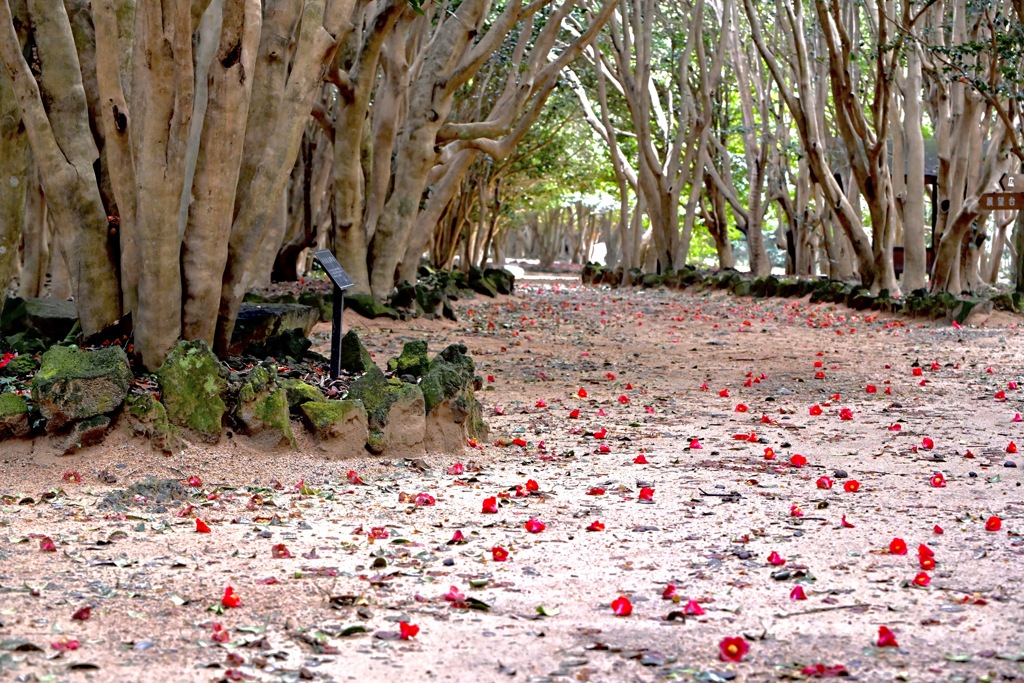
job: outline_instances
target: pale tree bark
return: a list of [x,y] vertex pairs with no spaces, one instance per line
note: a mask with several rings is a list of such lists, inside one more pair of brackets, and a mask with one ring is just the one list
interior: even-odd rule
[[135,3],[112,0],[96,0],[93,4],[93,19],[96,35],[96,64],[99,116],[105,139],[104,148],[110,180],[118,213],[121,288],[124,310],[133,311],[137,308],[139,274],[141,267],[136,228],[136,183],[134,150],[130,117],[123,84],[128,78],[130,59],[125,57],[130,51],[122,39],[122,22],[129,18],[134,26],[134,12],[129,10]]
[[133,132],[136,178],[136,236],[141,262],[138,289],[139,304],[134,312],[135,347],[145,367],[157,367],[181,337],[182,284],[180,259],[181,245],[178,216],[184,182],[186,153],[193,107],[194,72],[193,68],[191,4],[180,0],[166,5],[142,3],[137,7],[134,40],[132,89],[130,107],[134,123]]
[[[364,189],[367,183],[362,162],[364,132],[370,124],[368,115],[370,100],[377,74],[379,57],[386,41],[403,13],[414,13],[406,0],[380,0],[370,5],[365,27],[360,34],[355,34],[358,44],[350,63],[336,65],[333,79],[338,91],[335,108],[333,152],[335,207],[335,228],[332,240],[340,262],[354,282],[353,293],[369,293],[369,275],[367,263],[367,232],[363,220],[365,205]],[[393,111],[392,116],[400,114]]]
[[[349,21],[358,0],[338,0],[329,4],[321,0],[307,0],[294,15],[283,12],[284,17],[266,16],[258,53],[247,121],[244,153],[235,200],[235,215],[228,246],[228,256],[223,275],[214,348],[222,352],[229,346],[240,304],[254,277],[251,269],[259,255],[259,247],[272,231],[275,217],[288,180],[288,174],[297,156],[305,125],[327,68],[346,32],[352,28]],[[288,54],[293,25],[295,44],[292,49],[293,59],[282,69],[281,64]],[[293,2],[274,3],[276,8],[295,7]]]
[[[781,27],[789,42],[793,53],[788,60],[793,72],[795,91],[784,73],[774,50],[770,49],[762,37],[761,22],[750,0],[744,0],[744,6],[751,28],[751,36],[775,81],[797,128],[808,160],[808,165],[814,181],[821,188],[823,197],[850,242],[856,257],[857,266],[862,283],[868,286],[879,287],[875,275],[875,261],[871,243],[863,230],[860,217],[834,176],[827,156],[819,119],[818,99],[815,95],[815,82],[807,48],[806,34],[801,3],[792,6],[781,2],[776,5],[780,11],[777,27]],[[834,262],[837,255],[830,251],[830,260]]]
[[[903,111],[902,131],[906,147],[906,194],[903,201],[904,290],[910,292],[926,286],[925,210],[925,152],[922,128],[922,77],[921,58],[916,45],[909,48],[907,57],[906,76],[897,80],[902,93]],[[904,7],[909,7],[911,3],[905,2]]]
[[0,293],[6,290],[15,275],[18,264],[18,249],[26,216],[29,181],[33,169],[28,141],[21,118],[12,82],[6,73],[0,71]]
[[87,335],[94,334],[120,317],[121,307],[112,249],[108,239],[107,217],[103,206],[93,165],[98,155],[89,125],[88,112],[78,59],[68,17],[61,2],[54,0],[34,0],[28,4],[40,60],[38,81],[22,53],[8,2],[0,3],[0,57],[13,85],[53,219],[59,227],[62,250],[69,259],[71,282],[83,331]]
[[47,270],[51,254],[51,246],[50,231],[47,219],[47,207],[38,175],[38,170],[34,166],[29,178],[24,219],[22,265],[18,293],[22,298],[42,296],[45,291]]
[[181,267],[187,275],[183,283],[182,332],[186,339],[201,339],[213,346],[220,299],[220,283],[228,253],[228,244],[243,149],[245,124],[251,95],[256,53],[258,47],[262,20],[259,0],[224,0],[219,43],[207,77],[208,97],[191,193],[192,199],[181,249]]

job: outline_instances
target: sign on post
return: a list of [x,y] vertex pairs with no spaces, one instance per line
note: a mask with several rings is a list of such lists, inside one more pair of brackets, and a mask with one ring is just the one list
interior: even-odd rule
[[344,300],[344,290],[355,285],[330,250],[315,250],[312,255],[319,262],[334,285],[330,369],[330,379],[337,379],[340,374],[340,359],[342,332],[342,319]]
[[1016,210],[1024,209],[1024,183],[1020,184],[1021,190],[1017,192],[992,192],[981,195],[980,200],[980,209],[987,211]]
[[1002,176],[999,182],[1000,187],[1004,192],[1019,193],[1024,193],[1024,174],[1011,174],[1007,173]]

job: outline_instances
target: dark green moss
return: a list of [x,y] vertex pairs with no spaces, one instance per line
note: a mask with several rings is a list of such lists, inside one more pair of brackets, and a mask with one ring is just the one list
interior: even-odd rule
[[164,404],[170,421],[174,424],[192,429],[212,441],[219,439],[223,425],[223,419],[227,409],[224,398],[227,387],[227,372],[203,340],[180,342],[173,350],[156,374],[159,379]]

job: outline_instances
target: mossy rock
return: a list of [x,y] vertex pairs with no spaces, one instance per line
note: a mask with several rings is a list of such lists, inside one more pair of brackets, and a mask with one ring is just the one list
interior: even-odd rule
[[774,297],[779,294],[780,282],[775,276],[770,275],[755,278],[752,283],[751,288],[752,295],[756,297]]
[[42,415],[47,421],[47,431],[52,433],[76,421],[114,412],[123,404],[133,376],[126,354],[119,346],[87,352],[77,347],[55,346],[42,355],[40,368],[32,381],[32,396]]
[[957,306],[950,310],[948,317],[950,320],[965,326],[978,326],[984,324],[992,314],[994,307],[992,300],[969,299],[960,301]]
[[310,402],[325,402],[328,400],[319,389],[307,383],[297,379],[289,378],[280,380],[279,384],[286,392],[289,409],[294,410],[299,408],[304,404]]
[[443,402],[454,398],[467,389],[471,389],[472,376],[467,378],[462,367],[446,361],[438,359],[432,365],[420,383],[420,387],[423,393],[425,402],[425,410],[428,414]]
[[29,418],[29,409],[27,403],[23,397],[12,392],[5,392],[0,395],[0,440],[10,438],[25,438],[32,432]]
[[657,288],[662,286],[664,282],[663,277],[656,273],[648,273],[643,275],[640,281],[640,284],[643,289]]
[[58,447],[64,455],[70,455],[84,448],[100,444],[103,440],[111,423],[110,417],[106,415],[96,415],[73,423],[69,431],[58,439]]
[[366,294],[353,294],[345,297],[345,305],[358,314],[369,319],[373,319],[381,317],[386,317],[396,321],[400,317],[397,311],[390,307],[377,301],[372,295]]
[[163,402],[171,423],[192,430],[209,442],[216,442],[222,433],[224,417],[227,409],[224,399],[227,388],[227,371],[202,339],[178,343],[156,374],[159,380]]
[[479,268],[471,267],[469,277],[469,286],[473,291],[488,297],[493,298],[497,296],[499,292],[498,288],[493,278],[486,276]]
[[31,298],[9,297],[5,302],[0,318],[0,331],[8,335],[30,331],[35,333],[36,338],[44,340],[48,345],[63,341],[73,329],[78,321],[77,309],[74,302],[50,298]]
[[488,268],[483,271],[484,276],[492,281],[500,294],[507,295],[511,295],[514,293],[515,281],[515,276],[509,271],[503,268]]
[[278,375],[277,366],[269,362],[263,362],[251,368],[239,390],[238,397],[239,403],[248,403],[276,389]]
[[405,342],[401,353],[398,357],[390,359],[387,364],[388,371],[400,376],[410,375],[416,378],[422,377],[428,370],[430,366],[427,340]]
[[321,441],[338,439],[365,445],[368,438],[367,413],[361,401],[352,399],[340,400],[310,401],[301,405],[300,409],[306,422]]
[[687,266],[677,272],[677,280],[679,288],[686,288],[694,285],[700,282],[702,278],[702,274],[696,269],[691,266]]
[[736,279],[729,285],[729,291],[736,296],[751,296],[753,291],[753,284],[750,280],[742,279]]
[[0,369],[0,376],[15,377],[22,377],[30,375],[36,372],[40,366],[40,362],[36,359],[34,355],[19,355],[9,361],[7,365]]
[[321,322],[328,322],[332,321],[333,315],[333,294],[317,291],[303,291],[298,296],[297,303],[310,307],[318,311],[319,318]]
[[228,352],[232,354],[238,354],[255,345],[265,344],[274,337],[297,328],[301,330],[301,336],[307,336],[320,317],[319,311],[305,305],[280,303],[262,304],[245,303],[240,307]]
[[604,269],[601,265],[595,262],[587,262],[583,267],[581,271],[581,281],[583,284],[590,285],[597,284],[600,280],[600,278]]
[[236,415],[239,421],[243,425],[246,435],[255,436],[268,433],[275,435],[278,439],[279,445],[289,445],[294,449],[296,442],[291,427],[291,423],[287,392],[283,387],[278,387],[268,393],[259,396],[252,402],[239,404]]
[[425,427],[425,404],[423,394],[419,386],[394,380],[389,381],[380,369],[375,367],[350,385],[348,397],[362,402],[367,412],[369,431],[367,447],[372,453],[379,454],[386,448],[397,446],[399,450],[414,448],[418,434],[418,442],[422,443]]
[[125,402],[124,413],[134,433],[149,439],[152,446],[166,453],[172,453],[180,442],[177,432],[170,422],[164,405],[149,394],[135,394],[128,396]]
[[1020,298],[1016,299],[1009,293],[1001,293],[992,297],[991,299],[994,309],[997,310],[1013,313],[1021,313],[1018,304]]
[[369,353],[359,338],[355,330],[350,330],[343,337],[341,342],[340,367],[344,371],[356,374],[363,374],[377,367]]

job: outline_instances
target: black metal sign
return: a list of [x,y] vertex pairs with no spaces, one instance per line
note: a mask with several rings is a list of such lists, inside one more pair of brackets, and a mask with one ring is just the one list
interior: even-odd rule
[[344,301],[344,290],[353,286],[354,284],[331,251],[326,249],[313,251],[313,255],[323,268],[334,285],[330,369],[330,379],[337,379],[340,373],[340,361],[342,330],[342,320]]
[[335,286],[343,290],[352,287],[354,284],[331,251],[325,249],[313,251],[313,254]]

